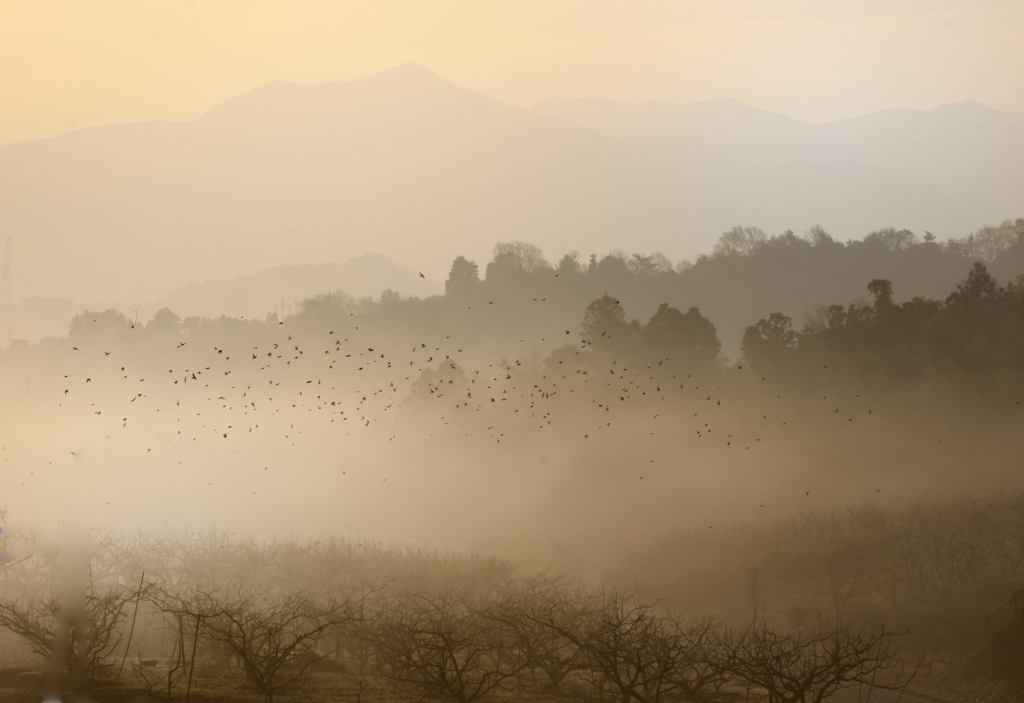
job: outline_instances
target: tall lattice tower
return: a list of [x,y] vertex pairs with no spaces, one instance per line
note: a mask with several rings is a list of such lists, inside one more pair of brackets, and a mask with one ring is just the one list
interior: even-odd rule
[[2,277],[0,281],[0,306],[4,306],[13,305],[14,301],[13,298],[11,276],[11,251],[12,247],[11,238],[7,237],[5,240],[4,253],[4,263]]

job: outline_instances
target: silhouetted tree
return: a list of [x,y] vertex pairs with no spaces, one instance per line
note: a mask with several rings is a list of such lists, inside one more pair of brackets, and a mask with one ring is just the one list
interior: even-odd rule
[[314,324],[324,324],[331,320],[348,316],[357,309],[357,304],[354,298],[348,294],[341,291],[332,291],[331,293],[318,295],[301,301],[299,305],[300,315]]
[[973,236],[974,249],[973,253],[990,267],[1018,241],[1020,233],[1012,221],[1007,220],[997,227],[986,226],[977,231]]
[[805,235],[806,240],[814,247],[833,247],[842,245],[838,243],[819,225],[815,225],[808,229]]
[[464,256],[459,256],[454,260],[448,277],[445,283],[445,293],[449,296],[465,296],[471,294],[478,286],[480,282],[478,267],[474,262],[467,260]]
[[155,313],[153,317],[145,326],[145,330],[150,333],[160,335],[173,335],[178,333],[180,330],[181,317],[177,315],[167,308],[162,308]]
[[[543,673],[542,692],[557,695],[562,693],[561,686],[564,680],[582,667],[581,650],[557,629],[574,628],[578,620],[586,615],[587,596],[579,587],[567,581],[550,579],[545,577],[535,577],[515,582],[493,611],[493,617],[506,625],[514,636],[520,661],[526,669]],[[557,628],[548,627],[545,622],[557,623]]]
[[446,592],[436,596],[414,594],[392,600],[365,628],[365,634],[377,651],[382,674],[397,681],[419,687],[426,694],[455,699],[458,703],[470,703],[505,687],[525,666],[525,662],[515,656],[516,639],[505,623],[473,605],[468,598]]
[[[84,670],[91,681],[113,665],[113,657],[120,646],[122,637],[126,635],[125,624],[131,613],[131,605],[141,593],[120,585],[110,585],[97,592],[90,592],[86,597],[86,623],[73,623],[70,633],[71,641],[67,659],[68,671],[82,665],[76,656],[85,655]],[[14,598],[9,595],[0,600],[0,627],[20,637],[34,653],[47,660],[51,659],[61,630],[58,624],[60,618],[67,617],[61,607],[61,599],[55,595],[40,597],[30,595]],[[77,646],[83,636],[87,636],[84,647]]]
[[873,279],[867,286],[868,290],[875,298],[875,306],[876,310],[891,307],[893,304],[893,287],[890,281],[883,279]]
[[581,651],[585,676],[598,692],[616,696],[621,703],[657,703],[671,696],[682,694],[696,701],[728,678],[720,648],[712,643],[714,633],[708,622],[689,627],[679,620],[661,614],[655,605],[644,602],[638,595],[616,591],[591,600],[582,610],[580,616],[568,622],[561,622],[551,613],[537,620],[563,637]]
[[633,331],[630,324],[626,320],[624,309],[618,300],[606,294],[592,302],[587,308],[581,326],[581,337],[585,343],[599,350],[617,350],[627,348],[632,339]]
[[115,340],[124,337],[132,328],[132,323],[121,313],[114,309],[109,309],[102,312],[86,311],[75,316],[71,322],[68,335],[70,339],[85,341]]
[[196,592],[165,597],[163,607],[169,612],[179,613],[201,624],[206,636],[230,650],[242,663],[246,681],[271,703],[278,692],[301,682],[310,666],[331,653],[318,647],[328,631],[352,620],[347,604],[334,602],[319,603],[303,593],[277,594],[272,597],[251,589],[239,588],[233,591]]
[[692,307],[685,314],[663,302],[651,319],[642,329],[640,334],[645,347],[659,355],[681,358],[685,361],[707,364],[716,361],[721,348],[714,325],[706,318],[702,316],[696,307]]
[[975,263],[964,282],[956,286],[956,290],[947,298],[946,305],[952,308],[962,307],[977,307],[995,303],[1002,294],[1002,290],[996,281],[989,273],[986,266],[980,261]]
[[755,326],[757,330],[768,344],[775,348],[789,350],[795,348],[797,339],[796,333],[792,328],[792,318],[779,312],[769,314],[769,318],[759,320]]
[[864,242],[867,246],[879,245],[891,251],[900,251],[908,249],[916,244],[917,237],[912,231],[904,229],[898,231],[894,228],[890,227],[875,231],[865,237]]
[[488,280],[492,279],[492,273],[499,276],[506,272],[514,272],[529,273],[545,268],[550,269],[550,265],[544,258],[543,251],[535,245],[520,241],[495,244],[493,260],[487,267],[487,276]]
[[779,312],[774,312],[766,319],[762,318],[754,325],[747,328],[743,337],[743,350],[745,358],[754,368],[762,370],[768,367],[774,368],[788,360],[796,349],[797,335],[792,328],[791,318]]
[[767,235],[760,228],[736,226],[731,230],[722,234],[714,247],[714,255],[719,256],[749,256],[768,241]]
[[629,270],[640,277],[652,276],[660,272],[661,269],[659,265],[660,262],[655,260],[653,256],[634,253],[627,263]]
[[576,255],[571,253],[567,253],[559,261],[554,271],[562,277],[579,276],[584,273],[582,265]]
[[887,683],[877,676],[898,669],[899,662],[895,655],[890,638],[883,627],[876,630],[866,627],[857,628],[849,624],[835,624],[825,621],[820,622],[816,628],[784,633],[777,632],[762,619],[726,640],[730,661],[728,668],[737,675],[766,690],[770,701],[777,703],[821,703],[846,684],[862,683],[882,688],[900,689],[906,685],[906,679]]

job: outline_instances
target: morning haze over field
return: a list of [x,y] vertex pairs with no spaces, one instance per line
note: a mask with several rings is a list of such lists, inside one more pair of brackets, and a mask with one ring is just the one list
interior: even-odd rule
[[469,703],[1009,702],[1024,698],[1024,144],[1024,10],[1010,2],[650,2],[330,2],[16,3],[0,3],[0,418],[0,701],[345,701]]

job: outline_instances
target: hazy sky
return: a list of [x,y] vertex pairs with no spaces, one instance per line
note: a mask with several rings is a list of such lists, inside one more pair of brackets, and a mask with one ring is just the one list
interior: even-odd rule
[[662,99],[679,103],[724,96],[814,122],[840,119],[894,106],[926,108],[971,98],[1005,110],[1024,110],[1024,4],[1018,0],[953,1],[949,0],[654,0],[640,3],[611,1],[374,0],[0,0],[0,144],[106,123],[158,119],[191,120],[226,98],[273,80],[316,82],[353,79],[414,59],[459,85],[526,107],[551,96],[605,96],[628,100]]

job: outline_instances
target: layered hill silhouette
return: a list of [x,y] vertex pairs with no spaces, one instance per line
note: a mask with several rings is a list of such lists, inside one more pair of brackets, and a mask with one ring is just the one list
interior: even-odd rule
[[341,263],[282,265],[251,275],[225,280],[214,280],[185,286],[174,291],[150,307],[159,308],[166,307],[183,317],[196,316],[213,318],[219,316],[260,318],[271,312],[297,311],[299,301],[324,293],[341,292],[357,299],[368,296],[377,296],[384,290],[391,290],[403,296],[425,297],[443,292],[443,285],[420,278],[416,272],[400,268],[381,254],[367,254]]
[[[495,241],[522,239],[541,245],[552,259],[569,250],[600,254],[616,247],[686,258],[709,250],[721,232],[740,222],[775,232],[821,224],[838,239],[857,238],[887,225],[955,237],[1016,213],[1000,200],[1022,177],[1024,159],[1002,166],[1021,139],[1020,117],[968,105],[921,113],[884,113],[833,125],[815,126],[723,101],[686,106],[619,106],[599,101],[553,101],[530,111],[456,87],[414,63],[354,81],[312,85],[273,83],[231,99],[191,123],[157,122],[106,126],[11,146],[0,152],[0,232],[15,239],[14,295],[150,303],[191,282],[246,276],[278,265],[341,261],[373,250],[438,282],[458,253],[485,262]],[[987,161],[977,156],[977,127],[971,119],[938,119],[956,111],[984,111],[1014,136]],[[919,134],[919,149],[899,146],[908,134]]]
[[775,166],[796,162],[816,164],[851,162],[894,170],[992,212],[1013,212],[1020,207],[1020,193],[1024,192],[1024,170],[1019,166],[1024,155],[1024,113],[1005,113],[970,100],[927,111],[891,109],[854,119],[813,125],[724,98],[686,105],[655,102],[632,104],[591,97],[587,99],[550,99],[533,110],[629,143],[662,147],[678,142],[697,144],[716,155],[749,166]]
[[64,336],[73,317],[87,309],[97,311],[115,308],[132,318],[146,322],[161,308],[167,308],[182,318],[193,317],[217,318],[221,316],[263,319],[269,314],[293,314],[301,309],[301,301],[325,293],[343,294],[358,299],[377,296],[385,289],[404,297],[425,297],[443,292],[443,284],[420,277],[417,272],[401,268],[381,254],[369,253],[340,263],[306,264],[283,264],[252,274],[226,279],[216,279],[185,285],[152,302],[135,306],[118,301],[22,298],[16,306],[0,306],[0,329],[9,330],[11,337],[33,342],[48,336]]

